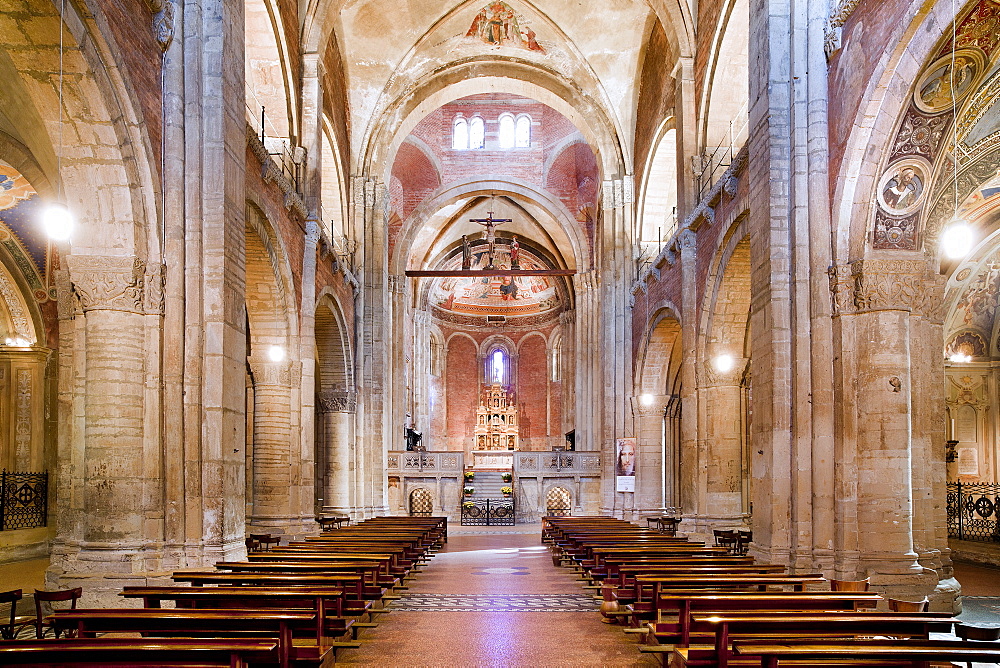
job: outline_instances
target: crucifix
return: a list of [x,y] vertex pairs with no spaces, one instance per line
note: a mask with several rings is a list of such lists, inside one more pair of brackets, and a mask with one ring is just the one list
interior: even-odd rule
[[488,245],[488,264],[485,269],[490,270],[494,269],[495,243],[496,238],[494,228],[498,225],[503,223],[512,222],[512,219],[497,219],[493,217],[493,212],[491,209],[488,213],[488,218],[482,219],[468,219],[485,227],[484,235]]

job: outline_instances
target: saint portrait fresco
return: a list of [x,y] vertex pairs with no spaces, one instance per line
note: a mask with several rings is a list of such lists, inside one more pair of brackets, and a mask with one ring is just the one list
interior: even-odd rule
[[923,199],[927,175],[930,170],[925,161],[917,158],[909,158],[898,162],[888,168],[880,180],[877,193],[877,198],[880,205],[885,212],[895,216],[903,216],[911,213],[919,207]]
[[921,76],[914,91],[914,102],[918,109],[926,113],[938,113],[951,109],[953,104],[959,103],[970,93],[983,70],[984,58],[982,52],[977,49],[961,49],[955,52],[954,57],[950,54],[932,63]]

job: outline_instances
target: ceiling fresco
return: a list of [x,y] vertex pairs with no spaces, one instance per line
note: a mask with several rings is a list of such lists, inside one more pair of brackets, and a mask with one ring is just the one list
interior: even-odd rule
[[0,161],[0,245],[5,248],[27,282],[36,301],[42,302],[54,297],[45,288],[44,272],[46,267],[47,240],[39,223],[43,202],[26,178],[6,162]]
[[[434,279],[430,289],[429,300],[436,311],[467,316],[501,315],[508,317],[534,316],[553,313],[559,309],[562,302],[553,277],[532,276],[510,277],[448,277]],[[522,246],[520,250],[519,262],[521,269],[542,269],[551,268],[549,264],[537,255]],[[472,242],[472,270],[484,269],[488,261],[486,243],[480,240]],[[499,269],[510,269],[510,239],[497,238],[496,264]],[[446,270],[461,270],[461,256],[459,252],[447,260],[440,268]]]

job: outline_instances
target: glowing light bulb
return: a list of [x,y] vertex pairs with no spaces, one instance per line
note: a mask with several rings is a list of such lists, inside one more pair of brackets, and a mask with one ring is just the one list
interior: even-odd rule
[[955,222],[944,231],[941,238],[941,246],[943,251],[948,258],[955,259],[959,259],[963,258],[971,251],[973,244],[973,235],[971,227],[967,224],[963,222]]
[[58,241],[64,241],[69,239],[72,234],[75,222],[72,215],[69,210],[64,204],[58,203],[51,203],[45,209],[42,216],[42,221],[46,234],[52,239]]
[[640,400],[641,404],[645,406],[649,406],[653,404],[654,400],[653,395],[645,393],[640,396]]
[[281,346],[275,345],[270,347],[268,353],[269,359],[273,362],[282,362],[285,358],[285,350]]
[[735,364],[734,358],[729,354],[722,354],[715,357],[713,361],[713,365],[716,371],[721,373],[725,373],[732,370]]
[[954,353],[949,357],[949,361],[956,363],[968,363],[972,361],[972,357],[968,355],[961,353]]

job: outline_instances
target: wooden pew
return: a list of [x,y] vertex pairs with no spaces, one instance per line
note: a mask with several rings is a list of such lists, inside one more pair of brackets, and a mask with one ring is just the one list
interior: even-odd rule
[[[657,600],[658,620],[653,628],[654,633],[660,640],[660,644],[674,643],[686,646],[690,644],[692,614],[706,611],[727,613],[746,612],[750,613],[761,610],[790,610],[803,611],[856,610],[860,605],[877,603],[882,598],[877,594],[850,592],[766,592],[744,593],[714,593],[677,591],[660,595]],[[677,622],[665,621],[663,617],[677,615]]]
[[692,647],[678,648],[672,662],[677,666],[715,665],[726,668],[732,659],[731,644],[735,642],[771,642],[790,638],[839,639],[883,635],[927,640],[931,631],[950,630],[952,624],[959,621],[948,615],[933,613],[903,614],[869,611],[855,611],[842,614],[834,613],[806,614],[797,612],[729,614],[696,614],[692,616],[692,633],[703,631],[714,632],[714,643],[710,649]]
[[324,635],[334,637],[340,636],[350,628],[343,616],[345,611],[343,589],[338,587],[306,587],[284,588],[258,587],[203,587],[138,586],[124,588],[120,595],[128,599],[142,599],[145,608],[160,608],[162,601],[174,601],[178,608],[249,609],[273,608],[292,609],[310,609],[318,615],[316,641],[321,641]]
[[270,639],[187,639],[183,638],[155,640],[151,639],[93,638],[65,640],[13,640],[0,643],[0,664],[8,667],[29,666],[36,668],[86,664],[108,668],[134,668],[156,666],[163,668],[197,667],[244,668],[251,663],[276,662],[278,642]]
[[297,658],[299,663],[321,664],[332,650],[329,646],[317,644],[314,637],[312,645],[295,647],[293,640],[293,631],[303,631],[315,637],[318,621],[316,613],[311,611],[255,610],[129,609],[79,609],[54,612],[49,618],[55,628],[63,630],[75,630],[79,638],[95,637],[99,633],[142,633],[146,637],[154,636],[213,637],[231,637],[233,633],[244,638],[249,634],[269,636],[277,639],[279,661],[282,668],[289,668]]
[[959,661],[1000,663],[1000,643],[969,641],[919,641],[889,642],[882,640],[859,640],[834,643],[813,642],[793,643],[736,643],[733,648],[735,656],[749,656],[760,657],[761,668],[776,668],[789,662],[822,661],[824,665],[873,665],[877,661],[885,662],[878,665],[926,666],[928,662]]

